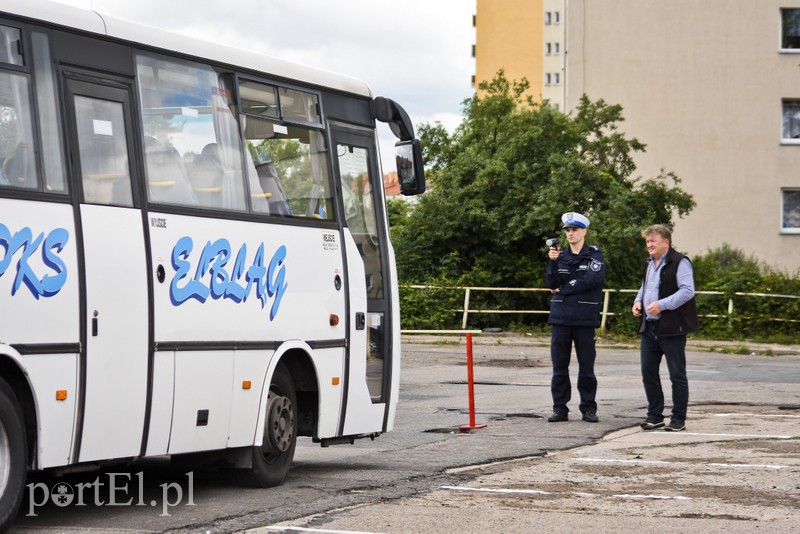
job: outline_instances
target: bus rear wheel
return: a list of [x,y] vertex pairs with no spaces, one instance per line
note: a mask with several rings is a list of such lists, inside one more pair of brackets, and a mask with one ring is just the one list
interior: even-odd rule
[[290,372],[282,365],[276,369],[269,389],[264,427],[263,441],[261,446],[252,447],[250,452],[252,467],[244,471],[245,482],[249,485],[263,488],[277,486],[283,482],[291,466],[296,445],[297,433],[296,409],[297,405],[295,388]]
[[26,472],[26,442],[25,429],[20,409],[13,391],[4,380],[0,379],[0,532],[5,532],[15,519],[23,496]]

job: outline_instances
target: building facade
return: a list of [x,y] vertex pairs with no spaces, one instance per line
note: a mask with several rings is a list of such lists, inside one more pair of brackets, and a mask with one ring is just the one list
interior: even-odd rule
[[[542,43],[541,73],[521,74],[529,79],[536,99],[544,99],[568,113],[583,95],[622,105],[625,121],[621,129],[647,145],[646,153],[637,155],[637,175],[647,178],[658,175],[662,169],[675,172],[682,180],[679,186],[694,196],[697,206],[687,218],[677,220],[674,233],[675,247],[694,256],[727,243],[779,269],[795,272],[800,268],[800,1],[794,0],[560,0],[523,1],[524,9],[542,9],[541,24],[521,30]],[[486,13],[500,10],[507,1],[477,0],[476,25],[476,81],[497,70],[479,54],[481,43],[491,40],[491,34],[481,27]],[[506,31],[503,40],[514,40]]]
[[530,28],[542,28],[544,13],[542,7],[544,0],[477,0],[477,9],[473,24],[475,28],[476,36],[473,54],[475,61],[475,74],[473,83],[476,88],[481,81],[490,81],[499,70],[504,69],[507,79],[514,80],[528,79],[532,89],[527,93],[537,100],[540,98],[543,81],[543,67],[544,57],[541,33],[532,32]]

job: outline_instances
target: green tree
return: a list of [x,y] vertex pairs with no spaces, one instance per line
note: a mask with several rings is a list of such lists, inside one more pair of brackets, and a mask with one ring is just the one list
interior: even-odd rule
[[440,123],[422,125],[419,129],[431,191],[422,196],[393,232],[402,282],[418,282],[445,279],[460,283],[520,287],[542,287],[545,263],[544,239],[561,234],[560,215],[568,210],[582,212],[592,220],[588,241],[602,248],[610,268],[607,287],[630,287],[637,283],[645,253],[639,230],[652,223],[672,224],[674,215],[685,216],[695,205],[690,195],[678,188],[679,178],[669,171],[652,178],[634,177],[633,153],[645,150],[645,145],[618,130],[623,119],[621,107],[582,97],[574,112],[567,116],[547,104],[522,98],[529,82],[508,81],[501,70],[492,81],[479,84],[480,93],[464,102],[464,120],[451,136]]

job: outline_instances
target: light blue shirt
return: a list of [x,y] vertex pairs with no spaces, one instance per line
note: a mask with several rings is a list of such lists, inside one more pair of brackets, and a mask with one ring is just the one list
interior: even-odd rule
[[642,302],[644,311],[648,320],[658,320],[661,315],[652,315],[646,312],[647,307],[653,302],[658,301],[661,311],[677,309],[691,299],[695,294],[692,265],[688,259],[683,258],[677,268],[677,277],[678,291],[662,299],[658,299],[660,283],[660,272],[664,265],[668,253],[661,258],[657,268],[655,260],[652,256],[648,264],[644,285],[640,288],[634,302]]

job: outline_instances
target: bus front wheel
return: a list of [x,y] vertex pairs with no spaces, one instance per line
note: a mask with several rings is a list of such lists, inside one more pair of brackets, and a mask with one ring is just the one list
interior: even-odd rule
[[245,481],[250,485],[263,488],[277,486],[283,482],[291,466],[296,445],[297,431],[296,409],[297,405],[295,388],[290,372],[282,365],[276,369],[269,389],[264,427],[263,441],[261,446],[251,447],[251,467],[245,471]]
[[26,473],[26,440],[25,429],[19,405],[12,390],[4,380],[0,378],[0,532],[5,532],[15,519],[23,496]]

